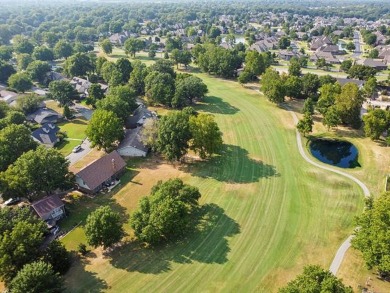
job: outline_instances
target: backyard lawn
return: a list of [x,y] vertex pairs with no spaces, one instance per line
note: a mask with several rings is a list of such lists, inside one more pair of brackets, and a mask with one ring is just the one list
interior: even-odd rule
[[[76,262],[66,277],[66,285],[69,292],[97,292],[105,290],[112,292],[190,292],[197,291],[274,292],[292,278],[307,264],[318,264],[328,268],[338,247],[353,230],[353,218],[363,210],[363,196],[359,187],[347,179],[314,167],[302,159],[298,152],[295,137],[295,130],[290,113],[270,103],[261,95],[236,83],[198,74],[208,85],[209,95],[197,110],[214,114],[222,132],[225,146],[221,157],[216,157],[207,162],[197,162],[187,165],[172,165],[155,158],[149,158],[145,160],[129,161],[129,169],[122,179],[122,186],[109,195],[99,195],[94,199],[87,199],[70,213],[70,226],[82,219],[95,207],[104,204],[109,204],[122,214],[124,221],[136,207],[138,199],[149,194],[152,186],[161,180],[178,177],[200,189],[202,196],[200,214],[201,219],[195,232],[178,243],[148,249],[136,242],[126,242],[107,255],[99,249],[93,250],[88,258]],[[68,248],[75,249],[80,242],[85,242],[82,228],[77,228],[62,240]],[[359,175],[368,170],[364,164],[371,158],[362,157],[363,167],[352,172]],[[128,225],[124,225],[129,235],[126,240],[133,238]]]
[[87,120],[79,118],[68,121],[62,122],[58,124],[60,131],[66,133],[67,137],[60,143],[55,147],[65,156],[71,153],[73,148],[78,145],[81,144],[82,140],[86,138],[85,132],[88,124]]

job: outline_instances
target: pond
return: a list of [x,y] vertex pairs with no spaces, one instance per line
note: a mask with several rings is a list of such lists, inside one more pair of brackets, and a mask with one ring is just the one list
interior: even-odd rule
[[360,166],[358,162],[358,151],[356,147],[352,144],[346,141],[322,139],[316,139],[310,142],[310,151],[312,155],[322,162],[335,166],[343,168],[352,168]]

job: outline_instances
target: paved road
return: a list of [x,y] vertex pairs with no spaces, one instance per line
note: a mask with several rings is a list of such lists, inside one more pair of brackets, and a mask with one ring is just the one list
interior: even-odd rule
[[360,32],[358,31],[354,31],[354,34],[353,41],[355,45],[355,50],[353,55],[351,56],[354,58],[360,58],[362,54],[361,47],[360,38],[361,40]]
[[[350,179],[359,185],[363,191],[365,197],[369,197],[370,193],[366,185],[358,179],[351,175],[340,170],[325,166],[315,162],[310,158],[307,155],[304,150],[302,143],[302,139],[300,134],[296,129],[296,138],[299,151],[300,155],[309,163],[319,168],[332,172],[339,174]],[[330,266],[330,270],[335,276],[344,258],[346,252],[351,245],[351,239],[353,238],[353,234],[345,240],[339,248]],[[290,112],[296,125],[298,122],[298,118],[294,112],[287,108]]]
[[76,163],[76,162],[80,160],[90,152],[92,148],[91,149],[91,144],[89,140],[87,139],[85,139],[81,144],[82,149],[78,152],[76,153],[72,153],[65,157],[69,160],[71,166],[72,165]]

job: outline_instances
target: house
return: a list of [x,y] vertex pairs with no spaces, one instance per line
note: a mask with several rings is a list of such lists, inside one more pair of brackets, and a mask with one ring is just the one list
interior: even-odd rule
[[28,115],[27,118],[28,121],[35,122],[39,124],[52,123],[56,123],[62,119],[62,115],[51,109],[45,108],[41,108]]
[[59,132],[59,127],[56,125],[52,123],[46,123],[41,127],[33,131],[31,135],[32,135],[33,140],[45,146],[50,148],[55,146],[54,145],[58,142],[59,142],[59,138],[57,136],[58,130]]
[[255,50],[259,52],[259,53],[268,51],[274,49],[278,46],[278,39],[275,37],[268,37],[263,40],[261,40],[256,42],[250,46],[249,50]]
[[322,36],[313,40],[310,45],[310,50],[312,50],[314,51],[321,47],[325,45],[332,45],[332,41],[326,36]]
[[126,124],[126,128],[136,128],[143,125],[144,124],[146,119],[150,118],[157,119],[157,114],[147,109],[145,105],[141,103],[138,107],[134,112],[132,116],[127,119]]
[[1,90],[0,93],[0,100],[5,102],[9,105],[18,99],[18,95],[17,93],[5,90]]
[[104,187],[110,184],[118,179],[125,169],[126,163],[119,154],[116,150],[96,160],[79,171],[75,176],[76,183],[79,189],[87,193],[94,194],[96,193]]
[[316,52],[312,55],[311,55],[309,60],[313,62],[316,62],[317,60],[322,58],[325,59],[326,62],[330,64],[339,64],[340,62],[340,60],[335,57],[332,53],[328,52]]
[[134,129],[130,129],[126,130],[125,136],[124,138],[119,145],[117,149],[117,150],[121,156],[128,157],[145,157],[150,149],[148,147],[144,145],[141,139],[141,133],[142,127],[138,127]]
[[387,70],[388,66],[382,61],[384,60],[378,59],[367,58],[364,60],[360,60],[358,63],[362,65],[368,66],[372,68],[374,68],[379,71],[382,70]]
[[63,202],[58,196],[59,195],[51,195],[33,203],[32,206],[33,209],[40,218],[44,221],[56,221],[60,219],[66,215],[65,210],[65,206]]
[[115,33],[109,37],[109,41],[114,45],[123,45],[124,43],[128,38],[129,37],[125,34],[123,34]]
[[284,60],[288,61],[292,58],[294,57],[298,58],[302,55],[300,53],[292,51],[285,50],[281,50],[278,55],[279,57],[280,58]]
[[343,86],[348,83],[353,83],[357,85],[360,89],[364,86],[365,82],[364,80],[360,80],[347,78],[336,78],[338,83],[342,86]]
[[[77,77],[73,77],[71,81],[70,82],[78,93],[81,94],[88,94],[88,90],[89,88],[92,84],[90,81],[82,78]],[[104,84],[99,83],[99,84],[101,88],[104,92],[108,89],[108,86]]]
[[320,47],[316,50],[317,54],[319,52],[325,52],[335,54],[339,54],[342,52],[339,49],[339,47],[337,45],[325,44],[324,45]]

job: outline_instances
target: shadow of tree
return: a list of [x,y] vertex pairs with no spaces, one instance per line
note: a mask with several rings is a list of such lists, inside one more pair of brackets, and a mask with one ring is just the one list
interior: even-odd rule
[[202,102],[198,103],[194,108],[198,111],[203,111],[212,113],[217,114],[233,115],[240,111],[239,110],[239,109],[222,100],[222,98],[214,96],[208,96],[204,98]]
[[197,262],[210,264],[215,263],[222,264],[228,261],[228,254],[230,250],[228,238],[240,233],[240,226],[234,220],[227,216],[222,208],[215,204],[205,204],[198,209],[194,216],[194,227],[184,239],[155,247],[143,248],[141,243],[137,242],[129,242],[111,252],[111,262],[114,267],[120,268],[129,271],[135,271],[148,274],[157,274],[171,270],[171,262],[182,263],[190,263]]
[[[73,292],[71,293],[79,292],[83,292],[98,293],[106,291],[108,288],[106,281],[98,277],[96,273],[85,270],[85,266],[89,263],[84,259],[76,259],[67,274],[65,276],[65,284],[66,292]],[[80,289],[80,284],[83,286]]]
[[266,164],[262,161],[249,158],[247,150],[235,145],[224,145],[220,156],[215,156],[206,161],[201,161],[180,166],[180,169],[185,172],[190,173],[194,176],[205,178],[212,178],[219,181],[234,183],[247,183],[256,182],[261,178],[266,178],[280,175],[276,170],[274,166]]

